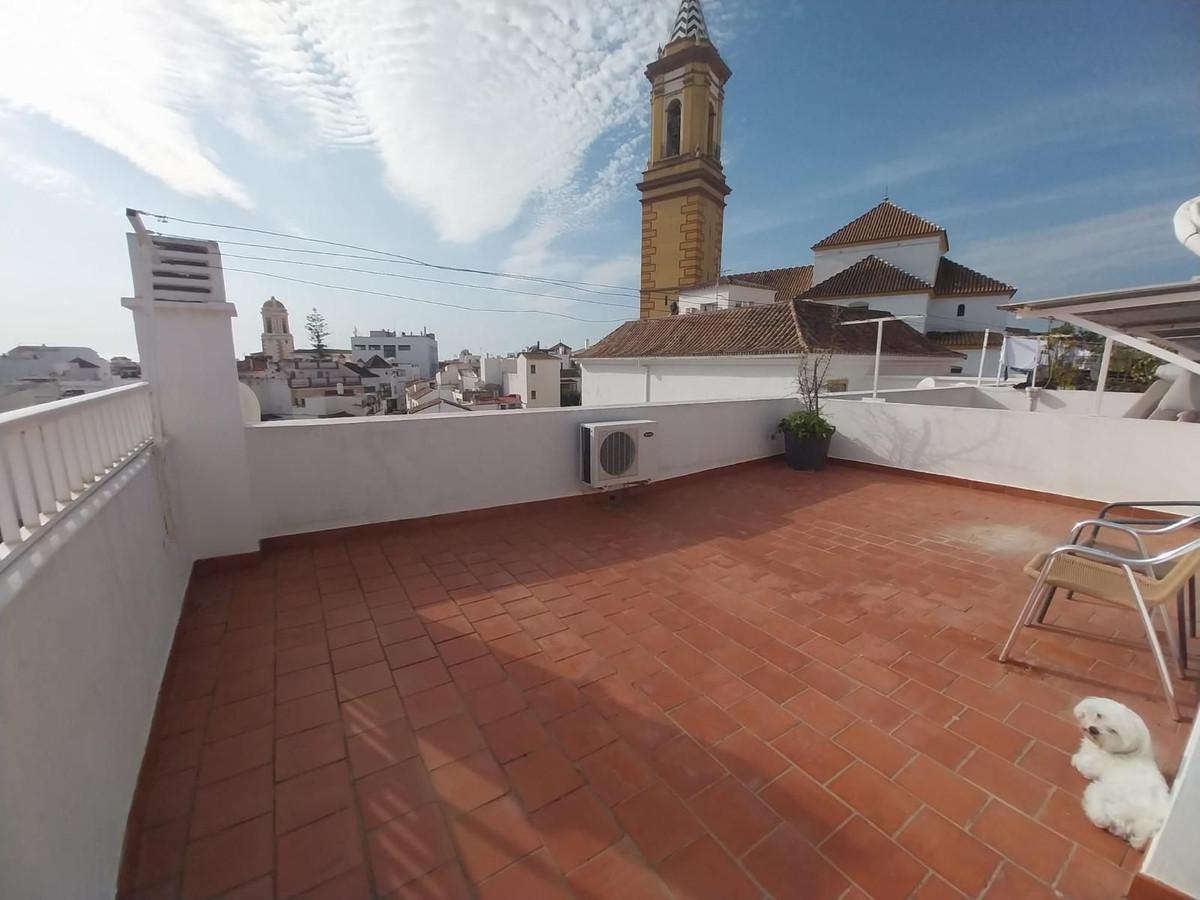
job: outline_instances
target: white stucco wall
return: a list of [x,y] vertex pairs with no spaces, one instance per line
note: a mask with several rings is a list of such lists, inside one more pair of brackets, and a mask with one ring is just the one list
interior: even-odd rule
[[[1010,302],[1006,296],[989,296],[985,297],[956,297],[932,299],[929,303],[928,313],[930,318],[927,331],[981,331],[990,327],[994,332],[1003,331],[1011,322],[1013,317],[1005,311],[997,308],[997,304]],[[965,308],[963,317],[957,316],[957,307],[962,304]]]
[[[477,412],[462,416],[375,417],[355,420],[265,423],[247,427],[247,445],[256,477],[252,485],[264,537],[428,516],[564,497],[591,492],[580,481],[580,424],[646,418],[657,422],[651,450],[657,456],[660,480],[781,453],[783,443],[772,435],[780,418],[797,407],[794,399],[784,399],[676,404],[656,404],[598,410],[575,407],[557,409]],[[502,478],[493,467],[473,465],[472,449],[482,446],[504,463]]]
[[698,313],[703,305],[715,303],[718,309],[726,309],[749,305],[767,305],[775,302],[775,291],[769,288],[751,287],[744,285],[723,284],[681,291],[678,298],[679,314]]
[[814,264],[813,285],[817,284],[870,255],[883,259],[930,284],[934,282],[941,253],[941,237],[934,236],[901,241],[890,241],[819,250],[814,251]]
[[[820,302],[845,306],[865,305],[874,311],[885,312],[895,316],[918,316],[922,318],[910,319],[904,323],[921,333],[937,329],[926,320],[929,303],[929,294],[903,294],[901,295],[884,295],[861,298],[849,298],[842,300]],[[843,327],[872,328],[868,324],[859,326],[840,326]]]
[[558,407],[561,403],[560,379],[561,369],[561,361],[557,357],[550,359],[527,358],[523,355],[518,358],[518,369],[523,372],[522,385],[524,392],[518,391],[526,408],[541,409]]
[[[1200,425],[1042,412],[1031,414],[1012,410],[968,407],[974,388],[952,388],[918,392],[890,396],[888,403],[868,403],[853,399],[832,399],[825,403],[825,412],[837,428],[830,454],[835,457],[1105,502],[1130,497],[1172,497],[1180,495],[1181,486],[1200,484]],[[940,393],[945,402],[964,403],[959,406],[938,406]]]
[[[582,405],[586,407],[645,402],[668,402],[781,397],[795,395],[798,358],[789,356],[763,357],[661,358],[633,361],[579,360],[582,376]],[[848,390],[870,389],[874,363],[874,356],[839,356],[832,362],[827,380],[848,380]],[[894,357],[883,357],[880,375],[948,375],[953,360]]]
[[1177,889],[1183,896],[1193,897],[1200,896],[1200,858],[1196,851],[1196,838],[1200,825],[1200,728],[1193,727],[1176,779],[1172,787],[1171,804],[1165,824],[1148,849],[1141,871],[1152,879]]
[[192,561],[166,527],[161,479],[162,456],[148,451],[117,474],[0,573],[0,897],[81,900],[113,896],[128,811]]

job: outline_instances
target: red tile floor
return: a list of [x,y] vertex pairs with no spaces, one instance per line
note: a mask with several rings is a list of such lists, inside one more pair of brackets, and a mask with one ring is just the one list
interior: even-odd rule
[[[1166,769],[1173,773],[1188,727],[1168,720],[1133,615],[1064,600],[1043,629],[1025,631],[1014,666],[995,662],[996,649],[1029,586],[1019,568],[1035,549],[1058,541],[1083,508],[838,466],[818,475],[794,473],[772,461],[713,473],[619,501],[526,508],[466,522],[412,524],[387,533],[334,535],[266,552],[256,567],[193,580],[146,760],[141,832],[128,837],[131,897],[479,898],[791,898],[1122,897],[1142,857],[1087,823],[1078,806],[1083,783],[1067,762],[1078,740],[1068,712],[1079,696],[1097,692],[1130,702],[1150,719]],[[1191,682],[1179,685],[1190,718],[1196,692]]]

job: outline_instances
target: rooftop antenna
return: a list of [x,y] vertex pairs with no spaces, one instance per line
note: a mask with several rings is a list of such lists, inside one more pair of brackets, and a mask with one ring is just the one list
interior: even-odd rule
[[888,201],[890,198],[889,185],[885,183],[883,198],[884,201]]

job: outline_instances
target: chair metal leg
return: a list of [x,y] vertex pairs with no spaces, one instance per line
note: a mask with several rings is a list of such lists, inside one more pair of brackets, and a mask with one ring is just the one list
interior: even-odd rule
[[1192,637],[1197,637],[1197,595],[1196,574],[1189,579],[1188,586],[1188,598],[1190,625],[1190,633]]
[[1180,589],[1176,599],[1177,650],[1181,673],[1185,675],[1188,665],[1188,657],[1187,640],[1188,634],[1186,616],[1186,589]]
[[[1050,607],[1052,601],[1057,591],[1057,587],[1051,587],[1047,593],[1044,600],[1041,604],[1036,616],[1036,620],[1039,624],[1043,623]],[[1070,599],[1070,593],[1067,598]]]
[[998,657],[1000,662],[1007,662],[1021,628],[1028,624],[1044,587],[1050,566],[1050,561],[1048,561],[1039,575],[1025,603],[1017,617],[1009,636],[1004,645]]
[[[1177,634],[1172,625],[1166,604],[1162,604],[1158,608],[1163,625],[1169,648],[1176,661],[1177,667],[1181,677],[1186,677],[1186,650],[1183,643],[1185,632],[1181,631]],[[1177,596],[1177,603],[1176,607],[1177,617],[1176,625],[1180,624],[1180,615],[1182,607]]]
[[1152,620],[1131,569],[1125,567],[1126,575],[1128,579],[1137,609],[1140,615],[1164,693],[1169,712],[1175,721],[1181,721],[1170,676],[1162,649]]

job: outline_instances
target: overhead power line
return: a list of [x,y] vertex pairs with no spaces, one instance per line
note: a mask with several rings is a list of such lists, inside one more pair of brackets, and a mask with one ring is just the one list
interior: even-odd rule
[[546,315],[591,324],[611,324],[627,321],[624,319],[602,320],[593,320],[548,310],[501,308],[484,308],[465,305],[344,285],[333,284],[254,270],[235,267],[221,266],[220,270],[254,275],[333,290],[345,291],[464,311],[506,314],[523,314]]

